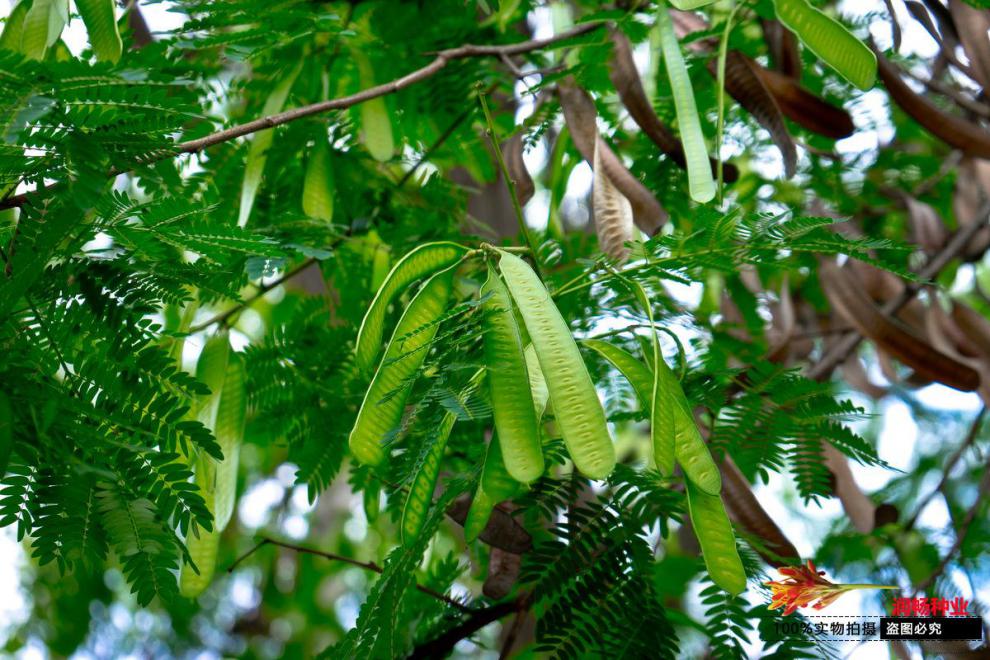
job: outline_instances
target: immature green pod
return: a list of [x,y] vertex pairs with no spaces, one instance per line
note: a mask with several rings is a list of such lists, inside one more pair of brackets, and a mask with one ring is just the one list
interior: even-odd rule
[[522,485],[509,474],[503,460],[503,450],[500,446],[499,438],[496,432],[489,443],[477,491],[470,507],[465,524],[465,537],[468,542],[474,541],[486,525],[493,509],[499,502],[516,497],[522,490]]
[[229,338],[227,332],[220,332],[210,337],[206,342],[197,361],[196,372],[196,378],[210,389],[210,395],[199,398],[194,404],[192,411],[198,420],[212,430],[215,426],[220,397],[226,375],[230,354]]
[[[368,151],[374,159],[380,162],[385,162],[391,159],[395,151],[391,122],[385,102],[384,97],[379,96],[363,102],[359,107],[361,119],[361,137]],[[369,60],[363,52],[356,50],[353,55],[358,67],[360,81],[363,89],[375,86],[375,78],[373,69]]]
[[[245,165],[245,172],[240,196],[238,226],[243,227],[247,224],[262,177],[267,157],[267,153],[272,144],[274,136],[273,129],[267,129],[256,132],[252,137]],[[262,110],[262,116],[269,116],[281,112],[293,85],[302,68],[302,62],[299,62],[292,70],[284,75],[278,82],[266,100]]]
[[[186,538],[186,547],[199,573],[194,572],[189,565],[183,564],[180,570],[179,583],[180,594],[187,598],[195,598],[202,594],[211,583],[215,570],[220,538],[220,533],[215,529],[209,532],[201,528],[198,531],[198,536],[192,533]],[[214,501],[212,493],[201,480],[200,474],[209,471],[201,471],[204,461],[200,461],[197,471],[196,482],[200,487],[208,509],[214,510]]]
[[309,156],[304,176],[303,184],[302,207],[305,214],[310,217],[328,222],[332,222],[334,206],[334,183],[328,143],[325,135],[321,135],[317,140]]
[[549,397],[549,391],[539,363],[535,348],[531,342],[527,344],[524,352],[529,379],[530,389],[533,398],[534,408],[538,422],[541,419],[546,408]]
[[473,496],[471,504],[465,519],[464,528],[465,541],[469,543],[474,542],[487,525],[489,518],[497,503],[495,499],[484,490],[483,485],[479,483]]
[[734,596],[746,590],[746,576],[737,550],[735,536],[730,522],[727,516],[720,496],[707,494],[699,489],[688,479],[686,483],[687,498],[690,518],[700,545],[703,557],[710,576],[714,583]]
[[716,190],[710,163],[691,82],[670,17],[665,7],[661,6],[657,14],[661,40],[661,45],[675,106],[676,114],[687,167],[690,197],[701,204],[714,199]]
[[539,278],[522,259],[502,251],[499,266],[508,288],[523,318],[544,375],[562,436],[577,469],[590,478],[603,479],[610,474],[615,464],[615,454],[602,406],[569,328]]
[[499,275],[489,266],[488,278],[481,290],[482,298],[488,297],[483,304],[484,322],[484,349],[493,409],[494,423],[501,441],[502,453],[506,469],[518,481],[529,484],[544,472],[544,463],[533,399],[530,388],[520,387],[520,383],[529,383],[529,376],[519,330],[516,324],[511,297]]
[[122,51],[122,44],[115,17],[113,0],[76,0],[76,6],[86,26],[93,51],[98,60],[116,63],[120,58]]
[[[667,404],[663,407],[671,412],[672,421],[662,422],[673,425],[674,433],[675,457],[687,476],[704,492],[714,495],[721,493],[721,476],[718,468],[696,426],[690,406],[675,375],[661,358],[660,369],[661,401]],[[643,406],[650,405],[655,373],[630,353],[621,348],[600,340],[583,340],[583,344],[599,353],[622,373],[632,386]]]
[[24,29],[24,23],[25,17],[31,5],[30,0],[20,0],[12,9],[8,15],[4,24],[3,30],[0,34],[0,49],[21,52]]
[[844,26],[804,0],[774,0],[774,6],[777,17],[783,25],[795,33],[804,45],[841,76],[860,89],[866,91],[874,85],[877,73],[877,59],[873,51],[851,33]]
[[385,456],[383,443],[400,424],[404,407],[411,388],[411,380],[421,366],[438,327],[437,322],[444,313],[453,287],[455,265],[434,275],[422,285],[405,310],[394,331],[383,359],[366,393],[349,440],[350,450],[358,461],[370,465],[379,465]]
[[375,366],[377,358],[380,354],[386,314],[389,306],[397,295],[419,279],[455,264],[467,253],[467,248],[450,242],[435,242],[422,245],[409,252],[389,271],[366,313],[358,333],[355,350],[355,362],[361,373],[370,373]]
[[439,474],[440,464],[456,418],[454,414],[446,412],[416,473],[403,509],[401,523],[401,537],[403,545],[411,545],[418,537],[426,520]]
[[[444,414],[443,419],[430,440],[430,444],[421,459],[403,509],[400,528],[403,545],[411,545],[418,537],[426,521],[439,473],[441,462],[453,427],[457,419],[455,414],[449,411]],[[480,370],[473,375],[467,388],[458,395],[458,399],[463,404],[479,382],[484,372]]]
[[244,434],[246,411],[246,374],[242,360],[234,354],[229,361],[220,396],[214,433],[223,454],[223,460],[215,467],[215,481],[213,485],[215,506],[214,515],[214,529],[219,532],[225,529],[231,517],[235,506],[239,453]]

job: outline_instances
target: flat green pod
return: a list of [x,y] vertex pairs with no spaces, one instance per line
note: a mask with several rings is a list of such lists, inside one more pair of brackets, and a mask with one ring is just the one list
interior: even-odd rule
[[[181,595],[187,598],[196,598],[206,590],[212,581],[214,575],[220,539],[220,534],[214,526],[214,531],[209,531],[199,528],[198,535],[190,533],[185,540],[189,554],[198,569],[198,574],[189,565],[183,564],[180,569],[179,584],[179,590]],[[196,482],[199,486],[208,509],[213,513],[214,507],[214,500],[212,491],[202,480],[212,478],[211,470],[200,470],[204,465],[205,461],[200,461],[197,467]]]
[[385,457],[383,442],[399,426],[414,376],[421,366],[438,328],[437,322],[444,314],[452,291],[456,265],[433,275],[425,282],[407,306],[394,331],[383,360],[375,374],[365,396],[349,438],[349,448],[357,460],[368,465],[379,465]]
[[453,413],[447,412],[436,431],[429,448],[418,468],[403,508],[400,527],[402,544],[408,546],[415,542],[423,528],[433,496],[439,474],[440,464],[456,418]]
[[741,594],[746,588],[746,576],[738,553],[734,531],[726,513],[720,496],[707,494],[699,489],[688,479],[686,484],[689,515],[701,548],[702,555],[711,578],[715,584],[733,595]]
[[665,6],[661,5],[657,13],[661,47],[674,100],[677,120],[687,168],[690,197],[696,202],[703,203],[711,201],[715,197],[716,189],[696,103],[689,75],[671,19]]
[[328,142],[325,135],[320,135],[310,152],[304,175],[302,201],[302,207],[305,214],[310,217],[328,222],[332,222],[334,206],[334,182]]
[[416,281],[458,262],[468,252],[467,248],[452,242],[435,242],[422,245],[407,253],[388,273],[364,316],[356,341],[355,352],[355,362],[361,373],[370,373],[375,366],[381,351],[385,319],[388,309],[394,298]]
[[247,403],[246,390],[246,374],[243,362],[237,355],[233,355],[229,360],[219,400],[214,434],[223,454],[223,460],[216,466],[214,488],[215,509],[214,514],[214,529],[219,532],[226,528],[235,507],[239,454],[244,435]]
[[534,408],[538,423],[545,411],[549,397],[549,391],[538,360],[535,348],[530,341],[526,346],[524,353],[525,357],[530,386],[530,390],[533,398]]
[[0,33],[0,49],[9,50],[21,53],[23,29],[25,17],[31,5],[30,0],[20,0],[11,10],[6,19],[2,33]]
[[501,252],[499,268],[509,290],[523,318],[545,378],[556,416],[556,421],[572,459],[580,472],[593,479],[605,479],[616,465],[614,447],[608,430],[604,411],[570,330],[540,279],[524,261],[509,253]]
[[210,388],[210,395],[197,399],[191,412],[205,426],[212,430],[215,426],[220,397],[226,375],[230,352],[229,338],[227,332],[220,332],[211,336],[206,342],[197,361],[196,372],[196,379]]
[[544,461],[531,388],[520,387],[521,383],[530,383],[523,346],[513,311],[513,303],[508,290],[494,269],[489,267],[487,280],[482,288],[484,322],[484,350],[495,425],[500,441],[505,467],[516,481],[529,483],[540,477],[544,470]]
[[469,543],[474,542],[485,528],[492,513],[497,503],[495,499],[486,493],[480,481],[474,493],[474,495],[464,523],[464,531],[465,541]]
[[117,27],[113,0],[76,0],[76,6],[86,26],[92,49],[98,60],[115,63],[120,59],[122,52],[122,42]]
[[[379,162],[385,162],[391,159],[395,152],[395,147],[390,117],[383,97],[379,96],[363,102],[359,106],[361,121],[361,138],[372,157]],[[362,89],[367,89],[375,86],[375,78],[374,71],[366,55],[361,50],[354,50],[354,59],[357,64]]]
[[875,53],[842,24],[808,3],[807,0],[774,0],[774,6],[777,17],[783,25],[792,31],[809,50],[840,75],[855,86],[864,91],[873,87],[877,73],[877,59]]
[[[239,203],[238,226],[243,227],[247,224],[261,181],[267,159],[267,154],[272,144],[274,136],[273,128],[256,132],[252,137],[245,163],[245,171]],[[279,80],[266,100],[262,110],[262,116],[270,116],[282,111],[292,87],[302,68],[302,61]]]

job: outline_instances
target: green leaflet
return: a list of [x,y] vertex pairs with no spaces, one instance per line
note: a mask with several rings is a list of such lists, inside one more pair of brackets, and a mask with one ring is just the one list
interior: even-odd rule
[[49,48],[56,43],[69,19],[69,11],[68,0],[33,0],[23,19],[20,51],[29,58],[37,60],[43,59]]
[[4,392],[0,391],[0,479],[5,475],[7,467],[13,447],[13,431],[14,415],[12,406],[8,397]]
[[591,478],[602,479],[610,474],[615,464],[615,454],[602,406],[569,328],[539,278],[525,262],[512,254],[501,252],[499,267],[509,290],[522,316],[545,378],[560,430],[571,457],[579,471]]
[[466,248],[451,242],[437,242],[422,245],[407,253],[390,271],[375,296],[365,315],[358,333],[355,350],[355,361],[359,370],[366,375],[373,369],[380,354],[386,313],[394,298],[416,281],[439,270],[450,266],[460,260],[467,252]]
[[98,60],[116,63],[122,54],[122,43],[116,24],[113,0],[76,0],[76,6],[86,26],[93,51]]
[[235,353],[229,360],[219,400],[214,433],[223,454],[223,460],[216,465],[214,483],[208,486],[213,488],[215,505],[214,518],[214,529],[219,532],[225,529],[231,517],[235,506],[239,453],[244,434],[246,413],[246,375],[243,361]]
[[841,76],[860,89],[865,91],[873,87],[877,73],[877,59],[873,51],[846,29],[842,24],[811,5],[805,0],[773,0],[777,18],[800,39],[802,43],[824,62]]
[[[268,129],[257,132],[253,135],[245,164],[245,173],[240,198],[238,226],[243,227],[247,224],[263,174],[268,152],[274,137],[273,129]],[[282,77],[275,86],[265,103],[261,114],[267,117],[281,112],[293,85],[302,68],[301,61],[295,67]]]
[[[672,426],[675,439],[675,457],[687,476],[704,492],[715,496],[721,492],[721,478],[718,468],[697,428],[688,402],[675,375],[662,358],[659,362],[660,368],[660,377],[658,381],[661,391],[660,401],[672,401],[673,405],[664,406],[670,413],[670,418],[660,421]],[[621,348],[600,340],[583,340],[582,344],[596,351],[617,368],[630,383],[643,405],[652,400],[654,379],[653,371],[627,351]]]
[[673,26],[672,21],[665,7],[661,5],[657,15],[661,39],[661,46],[674,99],[677,119],[687,167],[690,197],[698,203],[706,203],[714,198],[716,190],[696,104],[689,76]]
[[686,489],[690,518],[700,545],[706,567],[714,583],[731,594],[737,595],[746,590],[746,576],[737,550],[735,536],[730,522],[727,516],[720,496],[707,494],[690,481],[686,480]]
[[[374,159],[380,162],[385,162],[391,159],[395,151],[391,122],[385,102],[384,97],[379,96],[360,104],[361,128],[361,136],[365,146]],[[359,70],[359,76],[362,90],[375,86],[375,78],[373,69],[366,55],[361,50],[354,50],[354,58]]]
[[[401,534],[402,544],[408,547],[414,544],[421,533],[428,515],[439,473],[440,465],[453,427],[457,419],[455,414],[449,411],[444,414],[442,421],[430,440],[430,444],[417,470],[403,509],[401,523]],[[479,370],[471,379],[469,385],[458,397],[462,403],[467,399],[484,374],[484,370]]]
[[7,17],[2,34],[0,34],[0,49],[10,50],[17,52],[21,52],[21,48],[25,17],[29,9],[31,3],[27,0],[20,0],[13,8]]
[[326,135],[320,135],[311,151],[305,172],[303,186],[302,207],[307,216],[328,222],[332,222],[334,206],[334,182],[328,141]]
[[378,466],[385,457],[383,444],[400,424],[405,403],[411,388],[411,379],[420,368],[438,327],[436,322],[443,315],[453,288],[453,280],[456,266],[451,266],[431,277],[419,290],[406,308],[395,329],[384,358],[370,384],[349,438],[349,446],[356,459],[365,464]]
[[541,476],[544,470],[544,462],[531,389],[519,385],[530,382],[522,342],[513,311],[512,300],[508,290],[494,269],[489,265],[487,280],[481,289],[481,295],[488,298],[483,304],[484,322],[484,347],[495,426],[499,435],[506,469],[516,480],[528,484]]

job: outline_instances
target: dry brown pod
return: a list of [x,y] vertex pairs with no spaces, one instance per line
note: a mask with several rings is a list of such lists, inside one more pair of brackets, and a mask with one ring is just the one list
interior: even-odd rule
[[502,148],[506,163],[506,167],[514,185],[520,206],[525,206],[535,193],[535,184],[526,167],[523,158],[523,143],[521,134],[517,133],[504,142]]
[[[510,553],[523,554],[529,551],[532,547],[532,537],[512,516],[500,507],[496,506],[493,510],[485,529],[480,533],[478,538],[487,545]],[[452,505],[447,509],[447,515],[463,527],[471,501],[470,495],[466,495],[456,499]]]
[[778,21],[774,19],[761,19],[761,25],[765,39],[768,44],[772,63],[775,70],[788,77],[799,78],[801,73],[801,63],[797,40],[793,33],[787,29]]
[[633,240],[634,225],[632,209],[628,200],[616,187],[606,173],[601,161],[603,141],[597,137],[593,165],[593,188],[592,201],[594,221],[600,248],[603,252],[618,263],[622,263],[628,258],[629,250],[627,243]]
[[940,251],[948,241],[949,235],[944,223],[935,210],[928,204],[920,201],[909,195],[904,195],[903,199],[907,212],[913,241],[919,245],[923,251],[931,255]]
[[719,465],[722,478],[723,498],[728,514],[735,524],[747,534],[758,539],[766,551],[755,548],[764,560],[772,566],[779,567],[788,564],[801,557],[797,550],[759,503],[748,482],[733,461],[727,456]]
[[488,573],[482,587],[482,591],[485,596],[494,600],[499,600],[506,597],[510,593],[520,574],[522,557],[518,554],[504,551],[497,548],[492,548],[489,557]]
[[[646,95],[633,59],[630,42],[623,32],[614,29],[611,34],[613,45],[613,55],[609,68],[611,80],[624,106],[643,133],[678,165],[682,169],[687,168],[682,144],[678,138],[660,121]],[[738,169],[730,163],[723,163],[723,177],[726,182],[731,183],[738,179]],[[713,171],[716,171],[717,163],[714,159],[710,159]]]
[[819,270],[819,276],[822,287],[834,308],[855,328],[865,337],[909,367],[922,379],[936,381],[953,388],[964,391],[973,391],[980,385],[980,376],[976,370],[952,357],[934,349],[927,341],[898,319],[884,314],[861,289],[859,283],[831,259],[821,259]]
[[972,74],[977,82],[986,90],[990,89],[990,39],[987,34],[990,29],[990,12],[973,7],[961,0],[949,0],[948,7],[964,50],[969,61]]
[[[756,119],[759,124],[769,132],[774,143],[780,151],[783,158],[786,178],[792,178],[796,171],[797,153],[795,144],[786,126],[782,112],[774,96],[764,83],[757,70],[761,67],[750,58],[737,51],[729,51],[726,58],[725,81],[725,89],[734,99]],[[709,72],[717,76],[717,62],[713,60],[708,63]]]
[[[615,186],[629,202],[633,212],[633,218],[637,227],[649,236],[653,236],[670,217],[651,192],[626,168],[618,157],[606,143],[602,140],[600,157],[602,169]],[[592,98],[571,79],[559,82],[557,88],[566,123],[575,146],[589,164],[594,164],[596,143],[599,139],[596,121],[597,113]]]
[[848,112],[829,103],[805,89],[794,79],[786,75],[758,66],[756,70],[766,88],[772,93],[778,105],[785,116],[807,130],[832,139],[839,139],[847,137],[855,131],[855,126]]
[[897,67],[886,59],[878,49],[874,48],[878,63],[878,72],[892,100],[907,114],[930,133],[947,144],[960,150],[965,154],[982,158],[990,158],[990,134],[979,126],[962,117],[945,112],[926,97],[916,93],[903,81]]
[[[962,227],[981,220],[978,216],[981,207],[990,194],[990,162],[980,159],[967,157],[962,159],[957,169],[955,193],[952,200],[954,214],[958,226]],[[962,253],[965,259],[970,260],[980,259],[990,246],[990,227],[985,227],[977,231]]]

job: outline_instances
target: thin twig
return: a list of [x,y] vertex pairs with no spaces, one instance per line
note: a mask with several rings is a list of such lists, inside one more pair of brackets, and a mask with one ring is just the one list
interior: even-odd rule
[[967,536],[970,528],[980,508],[985,502],[985,498],[990,491],[990,463],[985,470],[974,502],[965,515],[956,534],[956,540],[934,571],[924,580],[915,587],[914,595],[925,591],[942,575],[961,547]]
[[[551,37],[501,45],[466,45],[437,52],[434,59],[426,65],[406,75],[348,96],[327,100],[277,113],[222,130],[203,137],[179,143],[174,149],[148,156],[134,165],[145,165],[183,154],[197,153],[221,143],[328,111],[346,109],[372,99],[394,93],[424,80],[438,73],[454,60],[476,57],[493,57],[507,56],[534,51],[599,29],[605,24],[601,22],[588,22]],[[0,200],[0,209],[22,206],[36,191],[31,191]],[[112,177],[124,171],[116,169],[109,173]],[[60,184],[56,183],[45,187],[44,192]]]
[[280,277],[268,283],[261,285],[255,293],[229,309],[216,315],[208,320],[195,325],[189,328],[188,333],[198,332],[218,323],[224,323],[233,315],[248,307],[258,299],[273,289],[287,281],[317,262],[316,258],[309,258]]
[[[241,563],[266,545],[271,545],[294,551],[298,553],[321,557],[325,559],[344,563],[380,574],[384,573],[383,568],[375,562],[364,562],[351,558],[290,543],[262,536],[260,542],[235,560],[227,570],[229,574]],[[416,589],[461,611],[473,615],[480,611],[470,607],[444,594],[417,583],[415,585]]]
[[494,120],[487,103],[485,94],[479,88],[479,99],[488,127],[488,132],[502,176],[508,189],[513,207],[520,230],[531,252],[531,256],[536,266],[536,271],[542,277],[537,249],[527,226],[524,214],[516,192],[515,182],[509,172],[499,144],[499,138],[495,129]]
[[913,529],[919,516],[931,500],[939,493],[943,491],[953,469],[964,454],[973,444],[977,438],[988,409],[984,406],[980,410],[971,424],[964,440],[948,460],[945,465],[942,477],[935,489],[922,499],[911,518],[904,525],[905,531]]

